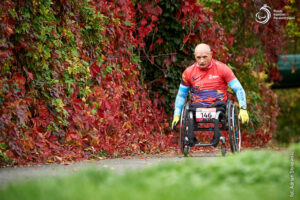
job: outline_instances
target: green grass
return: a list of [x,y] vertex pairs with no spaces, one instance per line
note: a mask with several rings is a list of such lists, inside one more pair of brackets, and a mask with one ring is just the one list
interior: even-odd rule
[[[0,200],[16,199],[21,200],[46,199],[61,199],[65,200],[70,199],[74,200],[97,199],[106,200],[110,199],[123,200],[147,200],[160,199],[164,200],[203,199],[253,200],[261,199],[265,200],[290,199],[290,176],[291,152],[249,151],[239,154],[217,159],[204,164],[189,160],[188,157],[185,162],[175,163],[166,163],[153,167],[138,171],[129,171],[122,175],[119,175],[112,171],[93,169],[86,170],[70,176],[50,178],[42,180],[37,180],[15,185],[11,185],[0,191]],[[294,152],[294,174],[293,174],[295,186],[294,190],[295,194],[294,199],[300,199],[300,164],[299,160],[300,156],[300,145],[295,145],[289,150]]]

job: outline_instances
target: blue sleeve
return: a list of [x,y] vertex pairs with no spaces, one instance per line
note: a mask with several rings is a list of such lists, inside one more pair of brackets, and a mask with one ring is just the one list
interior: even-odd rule
[[242,86],[237,78],[235,78],[235,79],[229,82],[228,84],[230,87],[235,93],[237,97],[239,103],[239,107],[244,106],[246,107],[247,105],[246,99],[246,95],[244,90]]
[[189,89],[190,87],[182,85],[183,84],[180,84],[178,92],[176,98],[175,103],[175,107],[174,116],[179,116],[181,115],[181,111],[184,105],[185,101],[186,98],[189,91]]

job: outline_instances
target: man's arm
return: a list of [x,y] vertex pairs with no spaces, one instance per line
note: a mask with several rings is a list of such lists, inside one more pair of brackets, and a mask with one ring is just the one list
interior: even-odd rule
[[235,93],[237,97],[239,104],[240,110],[239,115],[240,120],[241,118],[242,123],[246,123],[249,122],[249,118],[247,110],[247,105],[245,92],[242,86],[236,77],[235,79],[229,82],[228,84],[230,87]]
[[180,84],[178,92],[176,97],[175,104],[175,109],[172,124],[173,131],[174,130],[176,129],[176,125],[178,124],[181,112],[181,111],[183,108],[185,101],[187,95],[190,87],[189,86],[185,86],[182,84]]
[[246,95],[244,90],[242,86],[237,78],[235,78],[235,79],[229,82],[228,84],[230,87],[235,93],[237,97],[239,103],[239,107],[245,109],[247,109]]
[[175,107],[174,116],[180,116],[182,108],[183,108],[185,101],[186,98],[189,91],[190,86],[185,86],[181,84],[180,84],[178,92],[176,98],[175,103]]

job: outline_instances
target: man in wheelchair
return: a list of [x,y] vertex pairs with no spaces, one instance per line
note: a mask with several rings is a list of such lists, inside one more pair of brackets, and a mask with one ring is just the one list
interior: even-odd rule
[[[191,90],[192,96],[192,101],[190,102],[189,109],[206,108],[214,107],[225,114],[227,98],[227,91],[228,85],[236,94],[239,104],[240,111],[238,116],[242,123],[247,123],[249,120],[247,109],[245,92],[239,81],[235,76],[232,70],[227,65],[212,58],[212,51],[208,45],[203,43],[197,45],[194,52],[196,62],[190,66],[183,72],[181,81],[175,102],[175,109],[173,118],[172,127],[174,130],[180,119],[181,112],[184,106],[185,100],[188,94],[189,90]],[[217,147],[221,134],[216,130],[211,142],[212,146]],[[195,143],[198,141],[194,138]]]

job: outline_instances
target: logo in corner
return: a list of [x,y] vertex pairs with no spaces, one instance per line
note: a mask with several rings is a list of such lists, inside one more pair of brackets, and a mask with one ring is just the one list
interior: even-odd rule
[[259,12],[256,13],[256,19],[255,17],[256,22],[263,24],[265,24],[270,20],[271,16],[271,11],[270,13],[271,8],[266,4],[265,4],[260,8]]

